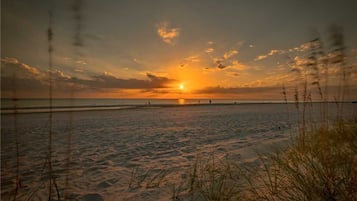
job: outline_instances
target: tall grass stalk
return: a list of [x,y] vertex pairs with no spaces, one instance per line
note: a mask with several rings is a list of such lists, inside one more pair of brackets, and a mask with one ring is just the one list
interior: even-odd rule
[[73,120],[73,116],[72,112],[70,112],[69,121],[69,130],[67,134],[67,143],[66,160],[66,168],[65,185],[64,198],[65,200],[68,199],[70,179],[71,170],[70,172],[70,166],[72,159],[72,138]]
[[238,172],[240,170],[231,162],[224,158],[216,158],[213,154],[208,158],[204,158],[196,157],[196,159],[187,175],[189,175],[178,185],[178,189],[174,187],[172,196],[173,200],[183,200],[182,196],[190,199],[188,200],[220,201],[239,200],[241,199],[240,190],[241,179]]
[[53,100],[53,90],[52,69],[52,59],[53,45],[52,47],[53,33],[52,27],[53,21],[53,11],[52,8],[49,12],[49,21],[47,34],[48,44],[48,65],[49,71],[48,69],[49,83],[49,123],[48,144],[48,179],[49,181],[48,186],[49,184],[48,191],[48,200],[50,201],[51,200],[52,190],[52,128],[53,114],[52,110]]
[[348,90],[348,79],[349,73],[347,70],[346,58],[346,54],[345,52],[346,48],[344,42],[344,36],[342,27],[336,25],[330,27],[331,39],[331,48],[330,53],[332,58],[331,59],[332,64],[333,64],[338,67],[340,71],[339,82],[337,98],[338,107],[337,120],[342,121],[344,110],[344,104],[347,88]]
[[13,127],[15,140],[16,158],[16,177],[15,186],[14,199],[12,200],[16,201],[19,189],[21,187],[20,172],[20,161],[19,142],[18,133],[17,126],[18,128],[17,103],[17,92],[16,87],[17,89],[16,76],[17,78],[16,71],[13,74],[13,80],[12,78],[13,84],[13,99],[14,117]]
[[[66,168],[65,189],[64,196],[66,200],[68,197],[69,190],[70,170],[70,165],[72,157],[72,146],[73,124],[73,113],[71,110],[69,113],[69,130],[67,134],[67,147],[66,160],[67,160],[66,164]],[[73,15],[75,22],[75,32],[74,37],[73,35],[74,40],[73,44],[76,51],[78,46],[82,46],[81,33],[81,22],[82,16],[81,14],[82,0],[75,0],[72,5],[72,9]],[[75,90],[75,79],[71,79],[70,90],[70,105],[73,105],[74,94]]]
[[[315,124],[312,120],[310,128],[304,124],[306,119],[304,110],[312,103],[312,96],[308,86],[308,79],[306,75],[302,84],[303,96],[302,102],[299,101],[299,91],[298,87],[295,88],[294,99],[298,117],[299,130],[297,141],[293,141],[291,145],[282,153],[268,156],[271,162],[269,166],[262,160],[263,166],[260,171],[264,173],[256,178],[248,177],[247,182],[251,187],[250,194],[253,200],[289,200],[293,201],[298,200],[357,200],[357,135],[357,120],[348,121],[344,120],[344,108],[348,85],[347,79],[349,74],[345,57],[345,50],[342,29],[334,27],[331,32],[332,36],[332,50],[327,57],[323,50],[320,37],[311,41],[309,62],[305,66],[304,72],[311,72],[313,79],[312,86],[317,86],[317,90],[319,94],[320,100],[323,100],[322,115],[321,124]],[[328,66],[333,66],[340,70],[338,92],[335,98],[337,106],[336,119],[333,124],[329,123],[328,99],[329,95],[328,84],[329,71]],[[321,82],[320,69],[324,69],[324,87],[321,86]],[[299,106],[301,103],[303,107],[301,112]],[[313,109],[311,105],[309,109]]]

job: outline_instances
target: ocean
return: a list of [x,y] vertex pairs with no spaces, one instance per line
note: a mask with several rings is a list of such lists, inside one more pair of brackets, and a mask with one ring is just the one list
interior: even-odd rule
[[222,104],[229,104],[252,103],[279,103],[279,101],[256,101],[252,100],[246,101],[241,101],[230,99],[88,99],[82,98],[84,99],[52,99],[52,104],[49,99],[1,99],[1,114],[14,113],[24,113],[47,112],[51,111],[53,112],[76,111],[99,110],[105,110],[124,109],[142,107],[149,107],[153,106],[158,107],[163,107],[183,105],[200,105],[213,104],[217,105]]

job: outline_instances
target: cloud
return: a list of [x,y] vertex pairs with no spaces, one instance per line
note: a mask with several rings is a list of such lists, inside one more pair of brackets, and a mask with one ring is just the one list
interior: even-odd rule
[[[233,61],[232,62],[232,57],[238,54],[240,52],[236,49],[232,49],[226,52],[221,56],[217,57],[212,56],[212,54],[210,53],[214,52],[214,49],[211,47],[210,47],[204,51],[208,54],[208,55],[212,61],[215,66],[220,69],[223,69],[231,65]],[[241,46],[244,42],[245,41],[240,41],[239,43],[238,41],[238,46]]]
[[9,58],[5,57],[7,58],[1,58],[1,62],[2,74],[1,76],[12,76],[16,74],[16,77],[26,78],[33,77],[39,77],[43,76],[43,73],[42,73],[36,68],[23,63],[21,63],[15,58]]
[[230,68],[236,69],[237,70],[242,71],[247,69],[247,66],[246,65],[239,62],[238,60],[233,60],[235,61],[232,61],[231,65],[227,66]]
[[180,65],[178,65],[182,68],[190,64],[191,63],[200,62],[200,57],[198,56],[191,56],[184,58],[180,63]]
[[301,66],[299,67],[305,66],[309,63],[309,59],[299,56],[296,56],[293,58],[294,66]]
[[224,60],[225,59],[228,59],[237,54],[238,54],[238,51],[236,50],[231,50],[227,52],[223,55]]
[[[254,61],[260,61],[265,59],[271,56],[275,55],[279,55],[289,53],[298,53],[305,52],[311,48],[312,46],[316,45],[316,42],[318,41],[310,41],[308,42],[302,43],[302,44],[296,47],[285,50],[280,50],[274,49],[270,50],[267,54],[260,55],[255,58]],[[254,47],[253,45],[252,47]]]
[[5,97],[9,94],[17,94],[21,91],[26,91],[28,94],[36,90],[46,90],[46,84],[47,80],[43,79],[45,77],[46,73],[41,72],[36,68],[25,64],[20,62],[15,58],[1,58],[1,94]]
[[86,86],[93,89],[140,89],[163,88],[167,88],[169,84],[176,81],[176,80],[165,77],[157,76],[153,74],[147,73],[146,76],[149,79],[124,79],[116,77],[116,76],[109,72],[104,72],[103,74],[97,75],[92,76],[91,79],[77,79],[76,78],[75,83],[83,85],[81,86]]
[[253,60],[255,61],[259,61],[264,59],[268,57],[267,55],[260,55]]
[[[150,80],[149,79],[149,83],[146,87],[147,88],[167,88],[167,84],[169,84],[177,81],[175,79],[171,79],[166,77],[158,76],[148,73],[147,72],[147,76]],[[146,88],[145,87],[141,87],[144,88]]]
[[265,59],[270,56],[274,56],[273,55],[286,53],[286,51],[284,50],[279,50],[273,49],[269,51],[269,53],[262,55],[257,56],[254,60],[255,61],[259,61]]
[[236,71],[242,71],[247,69],[247,67],[246,65],[242,63],[237,60],[225,60],[222,58],[214,58],[214,64],[215,64],[217,68],[222,69],[234,69]]
[[184,61],[189,62],[199,62],[200,60],[199,56],[190,56],[185,58],[184,57]]
[[313,44],[313,42],[311,41],[304,43],[300,45],[297,47],[296,47],[289,49],[289,52],[297,51],[298,52],[303,52],[308,50]]
[[217,68],[222,69],[226,68],[227,66],[222,63],[223,61],[219,59],[215,59],[215,63],[217,67]]
[[169,84],[176,82],[176,80],[161,76],[159,76],[149,73],[146,74],[146,79],[124,79],[116,77],[115,75],[109,72],[105,72],[101,74],[94,75],[86,79],[73,77],[57,69],[54,70],[50,73],[20,62],[16,59],[12,58],[1,59],[1,93],[6,97],[11,97],[15,91],[21,97],[45,97],[48,95],[49,85],[49,75],[51,75],[53,85],[54,93],[60,94],[67,93],[72,89],[80,93],[84,91],[89,92],[94,92],[109,89],[154,89],[167,88]]
[[20,95],[24,93],[29,94],[40,91],[45,93],[48,88],[44,83],[39,80],[35,79],[25,78],[17,77],[19,78],[9,77],[3,77],[2,75],[1,80],[1,93],[3,97],[11,97],[16,94],[16,95]]
[[211,53],[215,50],[213,48],[209,48],[204,51],[207,53]]
[[172,41],[180,35],[180,29],[178,28],[170,28],[168,22],[162,22],[157,25],[157,32],[160,37],[161,37],[164,42],[172,45],[175,43]]
[[209,87],[196,91],[197,93],[210,94],[278,94],[278,96],[281,91],[281,87],[274,86],[272,87],[226,87],[217,86],[215,87]]
[[211,68],[205,68],[205,70],[209,70],[211,72],[215,72],[224,70],[228,75],[232,76],[237,76],[243,74],[243,72],[249,67],[244,64],[239,62],[240,61],[235,60],[228,63],[218,59],[216,59],[215,62],[216,67],[215,69]]
[[87,65],[87,62],[83,60],[79,60],[75,61],[76,64]]

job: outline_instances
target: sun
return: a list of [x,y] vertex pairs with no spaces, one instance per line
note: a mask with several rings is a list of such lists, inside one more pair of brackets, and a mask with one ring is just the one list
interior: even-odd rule
[[179,87],[179,89],[183,91],[185,88],[186,87],[182,84],[180,84]]

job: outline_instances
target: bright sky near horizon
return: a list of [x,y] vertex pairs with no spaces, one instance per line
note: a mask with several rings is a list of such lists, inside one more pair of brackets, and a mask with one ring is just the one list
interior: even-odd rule
[[[357,56],[357,1],[349,0],[334,1],[330,0],[274,0],[270,1],[256,0],[245,1],[241,0],[106,0],[75,0],[53,1],[53,6],[46,0],[1,0],[1,87],[2,97],[12,97],[15,90],[17,96],[35,98],[48,96],[48,51],[47,30],[49,26],[49,10],[53,11],[53,73],[54,97],[70,97],[70,91],[74,90],[74,97],[119,98],[227,98],[247,100],[259,100],[282,99],[281,91],[282,85],[295,86],[299,78],[290,71],[303,61],[306,55],[308,43],[319,32],[327,48],[329,41],[328,29],[333,23],[343,27],[349,65],[353,67],[349,78],[352,99],[357,99],[357,74],[356,70]],[[335,86],[339,84],[333,76],[339,73],[332,68],[330,85]]]

